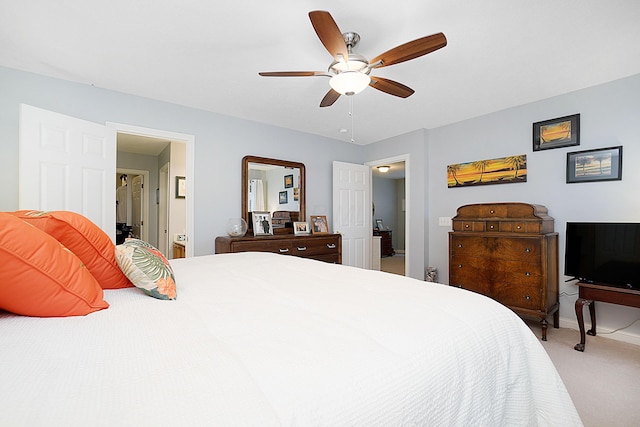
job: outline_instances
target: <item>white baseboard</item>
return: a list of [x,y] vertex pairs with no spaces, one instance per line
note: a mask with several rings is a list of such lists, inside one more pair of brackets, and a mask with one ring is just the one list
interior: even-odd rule
[[[635,334],[622,331],[618,331],[614,332],[610,329],[597,325],[596,331],[597,335],[612,339],[637,345],[640,345],[640,335]],[[574,329],[579,332],[578,321],[574,319],[562,318],[559,319],[560,327]],[[585,329],[589,331],[591,325],[588,319],[585,319]],[[577,343],[580,339],[579,334],[577,334]],[[587,341],[589,336],[587,335]]]

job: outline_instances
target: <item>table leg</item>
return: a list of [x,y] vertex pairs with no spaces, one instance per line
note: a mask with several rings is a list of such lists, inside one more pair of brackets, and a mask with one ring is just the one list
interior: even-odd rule
[[591,322],[591,329],[585,333],[592,336],[596,336],[596,323],[595,304],[595,300],[591,301],[590,300],[589,309],[590,316]]
[[579,328],[580,334],[580,342],[574,346],[574,349],[578,351],[584,351],[586,339],[585,335],[585,331],[583,313],[583,309],[584,305],[589,305],[591,310],[592,301],[582,298],[578,298],[575,303],[575,310]]

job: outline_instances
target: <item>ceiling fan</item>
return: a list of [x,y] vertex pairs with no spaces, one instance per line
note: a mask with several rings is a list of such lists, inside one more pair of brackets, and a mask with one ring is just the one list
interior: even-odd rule
[[335,58],[326,71],[297,71],[259,72],[259,76],[274,77],[292,77],[325,76],[331,78],[330,83],[331,88],[321,101],[320,107],[332,106],[341,95],[351,96],[360,92],[369,86],[389,94],[403,98],[407,98],[413,94],[414,90],[398,82],[388,79],[370,75],[372,70],[410,60],[432,52],[446,46],[447,42],[444,33],[439,33],[417,39],[395,47],[377,56],[370,61],[361,55],[353,52],[353,48],[358,44],[360,37],[357,33],[351,32],[342,33],[328,11],[310,11],[309,17],[317,35],[327,50]]

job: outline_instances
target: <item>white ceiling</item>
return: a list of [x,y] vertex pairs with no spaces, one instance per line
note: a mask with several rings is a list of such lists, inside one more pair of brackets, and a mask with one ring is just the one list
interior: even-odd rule
[[[410,0],[406,1],[352,0],[211,1],[97,0],[0,0],[0,65],[197,108],[346,141],[354,135],[357,144],[366,144],[422,128],[432,128],[640,73],[640,0],[483,0]],[[362,39],[356,51],[369,59],[397,45],[433,33],[444,32],[449,42],[445,48],[411,61],[375,70],[373,74],[403,83],[417,92],[405,100],[369,88],[354,97],[341,97],[332,107],[318,108],[320,101],[329,88],[327,77],[271,78],[257,76],[259,71],[325,71],[332,60],[309,23],[308,12],[315,9],[329,10],[341,30],[358,32]]]

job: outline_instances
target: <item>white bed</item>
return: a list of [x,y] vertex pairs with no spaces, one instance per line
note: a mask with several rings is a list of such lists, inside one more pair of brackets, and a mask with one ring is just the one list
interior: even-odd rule
[[147,296],[136,288],[104,291],[110,308],[81,317],[35,318],[0,313],[0,426],[352,426],[459,425],[490,426],[581,425],[577,412],[559,376],[539,341],[520,318],[498,303],[468,291],[379,272],[326,264],[306,259],[263,253],[237,253],[172,260],[178,294],[176,301],[163,301]]

